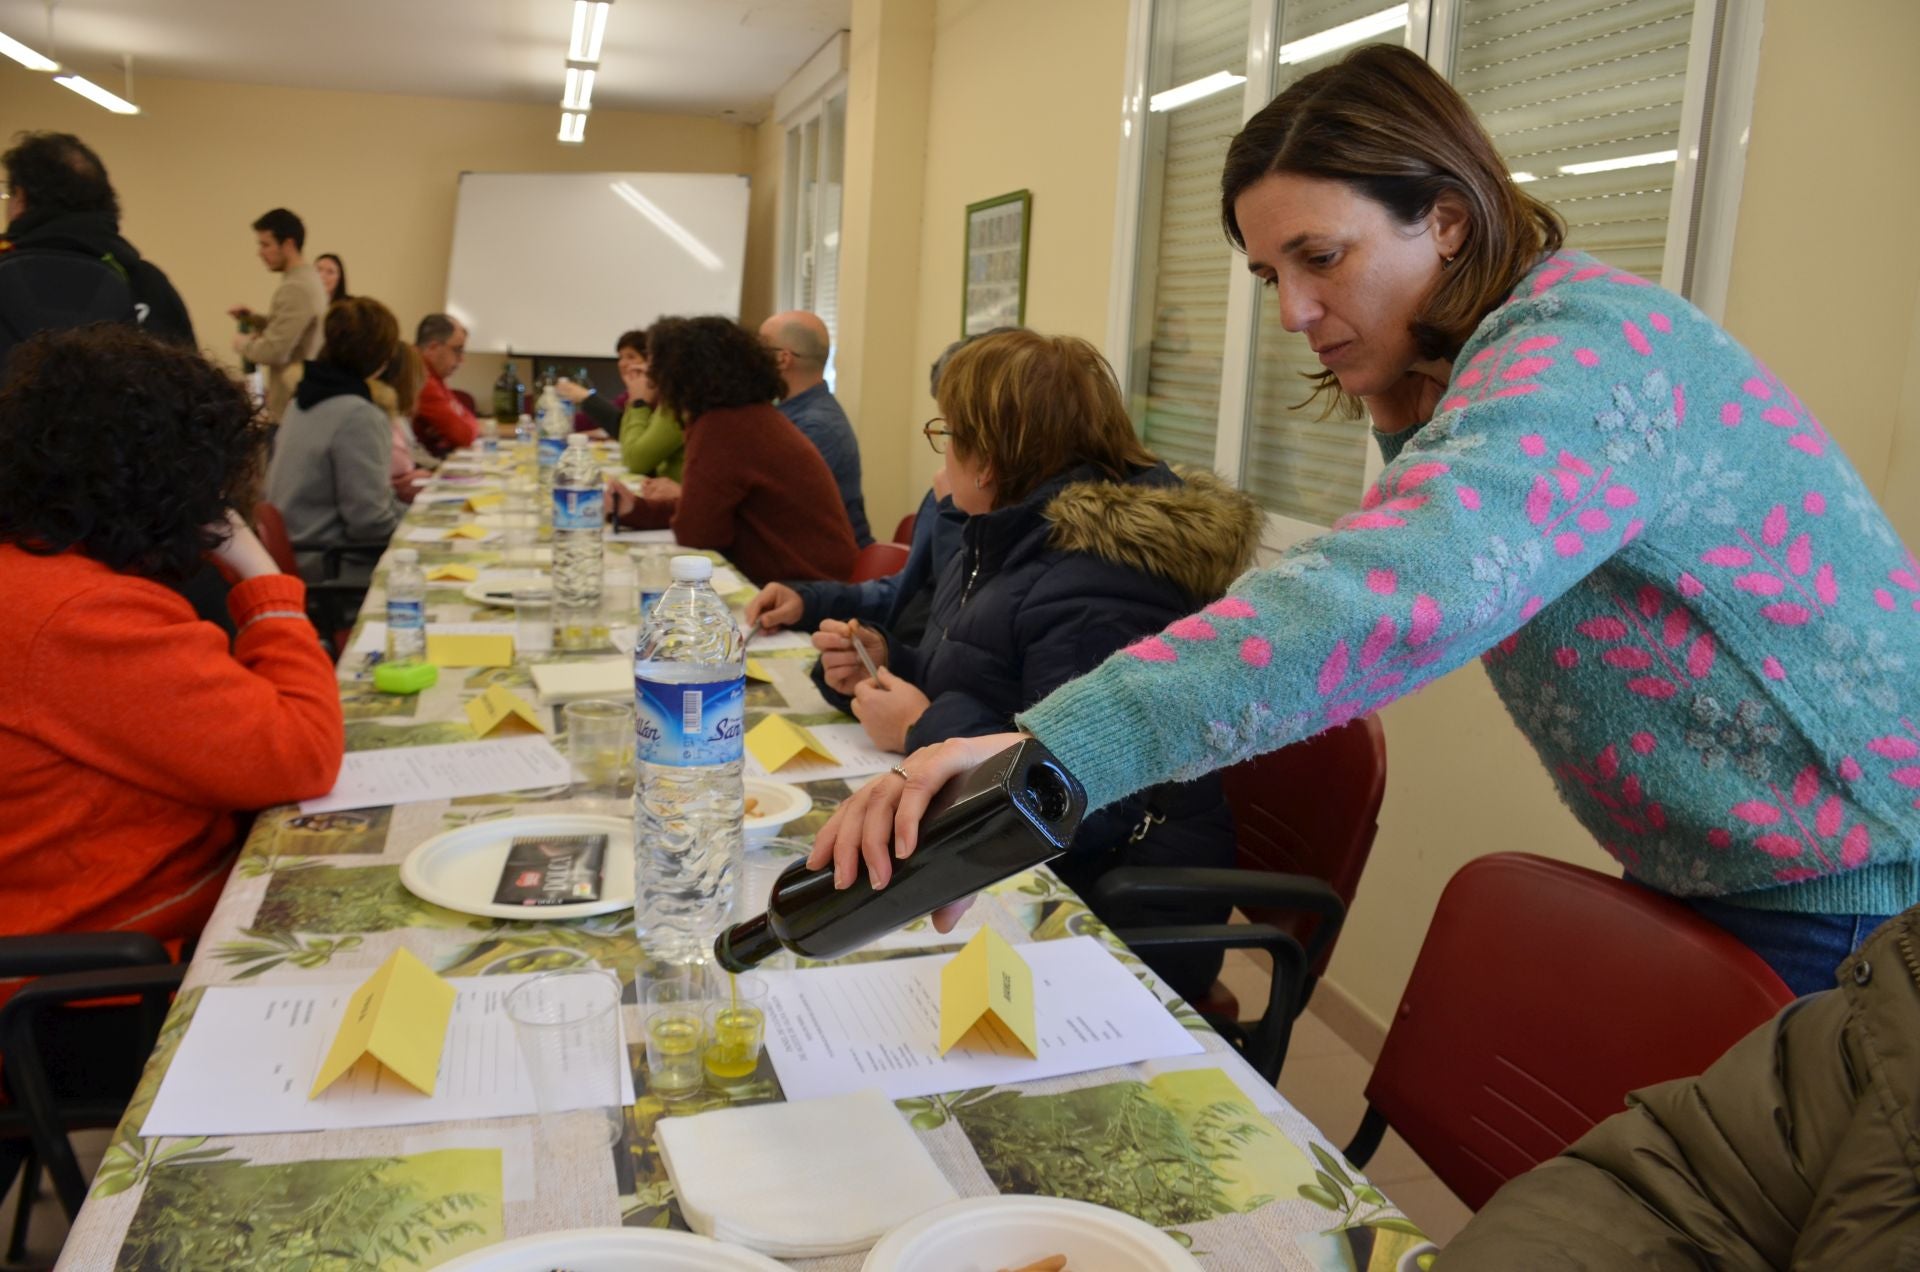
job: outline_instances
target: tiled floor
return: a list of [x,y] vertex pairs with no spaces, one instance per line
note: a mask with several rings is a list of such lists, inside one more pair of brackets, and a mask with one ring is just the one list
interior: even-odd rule
[[[1371,1069],[1369,1063],[1309,1011],[1297,1021],[1278,1086],[1282,1095],[1337,1143],[1344,1143],[1359,1125],[1365,1106],[1363,1090]],[[1438,1180],[1399,1137],[1390,1131],[1365,1170],[1370,1180],[1437,1242],[1444,1244],[1463,1226],[1472,1213]],[[30,1227],[29,1258],[25,1263],[6,1267],[47,1268],[56,1260],[67,1230],[66,1217],[44,1183]],[[1267,974],[1253,956],[1234,951],[1221,977],[1244,1004],[1265,1001]],[[80,1132],[73,1138],[82,1168],[90,1176],[108,1145],[110,1131]],[[12,1218],[17,1182],[0,1207],[0,1240],[4,1239]]]
[[[25,1261],[17,1263],[0,1263],[6,1269],[49,1269],[58,1258],[68,1230],[66,1217],[43,1174],[39,1193],[31,1216]],[[71,1138],[82,1173],[90,1179],[110,1142],[112,1131],[102,1130],[76,1132]],[[10,1236],[20,1181],[15,1179],[0,1204],[0,1254],[4,1253],[6,1237]]]
[[[1283,1096],[1336,1143],[1345,1143],[1359,1126],[1365,1110],[1364,1090],[1372,1065],[1309,1010],[1297,1020],[1277,1087]],[[1473,1213],[1440,1182],[1397,1134],[1389,1131],[1365,1169],[1368,1178],[1434,1240],[1445,1245]],[[1245,952],[1232,951],[1220,978],[1243,1004],[1264,1002],[1269,978],[1261,962]]]

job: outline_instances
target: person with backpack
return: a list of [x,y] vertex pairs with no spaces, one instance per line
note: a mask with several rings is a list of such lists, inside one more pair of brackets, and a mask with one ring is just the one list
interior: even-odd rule
[[0,363],[17,343],[40,331],[69,328],[100,321],[121,321],[160,339],[192,348],[196,343],[189,312],[164,272],[147,260],[119,233],[120,205],[101,158],[76,135],[52,132],[22,132],[0,159],[8,187],[5,233],[0,233]]

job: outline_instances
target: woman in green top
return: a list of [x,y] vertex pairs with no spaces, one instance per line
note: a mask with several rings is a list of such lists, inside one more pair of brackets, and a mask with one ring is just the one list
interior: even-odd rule
[[646,353],[642,349],[637,357],[621,357],[620,373],[628,395],[628,403],[620,422],[619,435],[623,465],[636,478],[662,478],[677,483],[681,477],[684,457],[684,439],[680,423],[671,410],[657,405],[658,393],[649,375]]

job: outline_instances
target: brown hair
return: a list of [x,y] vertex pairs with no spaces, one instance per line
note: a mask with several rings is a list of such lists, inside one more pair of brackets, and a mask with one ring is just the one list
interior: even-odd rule
[[373,376],[392,360],[399,335],[396,317],[383,303],[369,297],[359,296],[333,302],[326,312],[323,329],[324,343],[318,358],[363,379]]
[[[1225,230],[1237,247],[1246,247],[1233,204],[1243,192],[1270,174],[1287,173],[1338,181],[1382,205],[1405,226],[1421,222],[1444,194],[1458,198],[1469,212],[1463,245],[1410,327],[1424,357],[1452,359],[1486,315],[1499,306],[1544,253],[1559,250],[1565,226],[1557,214],[1514,184],[1493,143],[1463,97],[1422,58],[1400,46],[1377,44],[1359,47],[1333,65],[1302,77],[1254,115],[1230,142],[1222,175],[1222,214]],[[1332,372],[1317,374],[1318,392],[1339,392]]]
[[1078,464],[1092,463],[1118,481],[1132,470],[1159,462],[1135,434],[1113,371],[1097,350],[1085,340],[1014,329],[980,337],[954,351],[940,374],[937,397],[956,452],[989,465],[995,479],[995,508],[1017,504],[1044,482]]
[[426,375],[425,364],[417,348],[407,342],[398,342],[393,357],[377,378],[391,387],[395,398],[393,413],[405,417],[413,416]]

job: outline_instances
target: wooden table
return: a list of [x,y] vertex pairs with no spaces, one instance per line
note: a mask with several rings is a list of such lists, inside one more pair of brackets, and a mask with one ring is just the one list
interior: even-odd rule
[[[287,806],[261,814],[238,859],[127,1115],[118,1129],[62,1255],[60,1267],[190,1270],[422,1268],[507,1237],[584,1225],[683,1226],[652,1134],[660,1118],[724,1105],[783,1098],[769,1062],[747,1086],[668,1101],[648,1090],[632,983],[642,959],[627,913],[568,923],[502,922],[453,913],[416,899],[400,885],[399,865],[414,846],[442,830],[527,809],[614,811],[557,791],[430,802],[308,817]],[[1105,1204],[1155,1222],[1215,1269],[1417,1268],[1430,1244],[1380,1193],[1338,1162],[1337,1150],[1121,945],[1058,878],[1042,868],[993,889],[967,916],[1017,942],[1093,933],[1205,1044],[1204,1055],[898,1102],[961,1196],[1032,1190]],[[148,1139],[139,1134],[146,1113],[207,985],[356,982],[402,946],[447,976],[482,976],[599,963],[623,976],[638,1100],[614,1149],[565,1152],[543,1142],[533,1117],[308,1134]],[[532,695],[527,667],[443,671],[439,685],[413,699],[375,692],[367,654],[348,650],[339,669],[350,751],[471,739],[463,702],[494,683]],[[808,724],[842,719],[813,690],[808,652],[755,652],[774,682],[749,682],[748,717],[783,711]],[[429,622],[512,621],[511,613],[473,605],[458,583],[428,585]],[[395,535],[473,520],[456,502],[430,502],[433,495],[467,488],[436,480]],[[426,564],[498,561],[496,542],[411,542]],[[851,958],[884,958],[957,948],[967,931],[943,938],[921,929]],[[844,781],[810,783],[813,811],[785,833],[804,842],[850,789]],[[796,1268],[852,1272],[861,1256],[795,1261]],[[364,613],[384,615],[383,561]],[[459,455],[441,475],[485,461]],[[745,586],[726,598],[738,608],[752,595]]]

